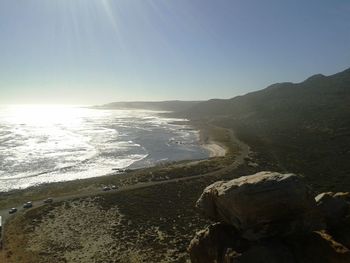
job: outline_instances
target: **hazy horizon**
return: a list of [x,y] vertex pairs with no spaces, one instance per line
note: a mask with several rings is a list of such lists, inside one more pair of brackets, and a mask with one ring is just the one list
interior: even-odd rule
[[204,100],[216,98],[230,98],[264,88],[276,82],[301,82],[311,75],[320,73],[328,76],[350,67],[350,36],[348,32],[350,24],[350,3],[345,1],[294,1],[282,2],[271,0],[262,2],[257,0],[241,1],[222,0],[218,1],[200,0],[187,1],[123,0],[118,1],[104,0],[49,1],[32,0],[28,1],[0,1],[0,104],[63,104],[96,105],[119,101]]

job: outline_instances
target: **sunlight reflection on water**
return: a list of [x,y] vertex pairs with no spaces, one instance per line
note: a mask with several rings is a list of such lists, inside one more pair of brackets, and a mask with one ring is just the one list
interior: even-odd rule
[[149,166],[161,160],[173,160],[206,158],[208,154],[198,144],[198,132],[190,129],[185,125],[174,125],[170,123],[175,120],[160,117],[158,112],[138,110],[97,110],[88,108],[54,105],[31,105],[29,106],[13,106],[0,108],[0,191],[5,191],[17,188],[23,188],[46,182],[52,182],[63,181],[100,176],[111,172],[112,168],[124,168],[136,163],[140,166]]

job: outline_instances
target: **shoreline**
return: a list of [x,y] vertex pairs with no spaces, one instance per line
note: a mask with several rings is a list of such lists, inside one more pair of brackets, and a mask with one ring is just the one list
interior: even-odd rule
[[200,147],[205,149],[206,150],[207,150],[209,155],[207,159],[215,157],[225,157],[228,151],[226,146],[221,144],[213,139],[213,135],[208,131],[208,127],[204,127],[203,125],[199,126],[194,121],[188,120],[186,121],[175,121],[171,122],[171,124],[178,125],[186,125],[188,126],[199,133],[199,138],[198,143]]
[[[4,229],[3,227],[4,246],[0,256],[10,253],[14,255],[9,262],[16,262],[17,255],[27,257],[34,262],[39,254],[28,253],[18,248],[32,243],[36,245],[57,240],[55,233],[65,233],[64,236],[71,234],[69,227],[73,225],[75,229],[84,226],[77,232],[86,231],[94,233],[100,229],[109,229],[112,223],[113,229],[117,229],[122,240],[114,243],[119,245],[112,248],[106,248],[104,255],[109,255],[111,251],[117,251],[120,255],[129,257],[132,252],[147,258],[153,258],[157,253],[170,260],[163,262],[174,262],[174,256],[167,257],[169,248],[180,258],[187,258],[186,248],[192,235],[187,234],[198,231],[206,222],[202,220],[188,223],[188,219],[196,218],[196,213],[192,206],[204,188],[214,180],[223,178],[234,169],[248,169],[238,167],[243,163],[247,153],[238,147],[234,134],[227,129],[214,126],[204,122],[197,122],[196,125],[189,123],[192,127],[200,131],[200,147],[208,147],[211,155],[215,154],[218,158],[208,158],[197,161],[187,160],[158,165],[153,167],[134,170],[119,175],[113,174],[87,179],[41,185],[8,193],[0,193],[0,213],[3,217]],[[149,244],[149,229],[154,229],[162,239],[156,239],[151,245],[152,251],[140,248],[124,250],[125,239],[132,240],[136,243],[143,241]],[[106,227],[101,228],[100,221],[95,222],[96,216],[105,217],[116,210],[123,220],[114,217],[102,222]],[[40,225],[40,229],[46,229],[45,232],[21,232],[23,228],[29,226],[37,226]],[[60,248],[60,243],[56,243],[50,252],[55,259],[60,252],[54,249]],[[33,208],[26,210],[20,205],[29,200],[33,202]],[[9,215],[8,210],[11,206],[18,209],[17,215]],[[73,238],[80,238],[78,242],[89,243],[80,233]],[[84,247],[78,248],[72,245],[76,254],[84,253]],[[114,190],[104,191],[101,187],[115,185]],[[43,202],[49,197],[53,198],[53,204],[48,205]],[[107,231],[103,233],[109,238],[117,236]],[[166,245],[165,252],[159,244]],[[51,223],[58,223],[59,230]],[[151,221],[149,214],[155,214]],[[173,239],[178,240],[175,247]],[[182,210],[180,216],[176,211]],[[37,218],[45,219],[39,222]],[[224,154],[224,158],[217,156]],[[169,220],[168,224],[163,220]],[[89,224],[89,228],[84,227]]]
[[[196,136],[193,146],[196,147],[196,152],[200,153],[200,156],[196,156],[189,151],[182,159],[171,159],[171,153],[165,156],[170,158],[162,159],[158,159],[147,161],[148,154],[143,158],[134,162],[127,166],[119,168],[111,167],[110,170],[106,169],[96,169],[96,172],[77,178],[74,174],[69,178],[62,177],[62,179],[54,180],[46,179],[46,181],[42,180],[36,180],[33,184],[22,187],[22,184],[14,182],[13,185],[16,187],[5,187],[0,190],[0,194],[8,193],[16,191],[26,190],[26,189],[48,185],[57,183],[72,182],[78,180],[84,180],[93,178],[104,177],[114,174],[116,174],[115,170],[126,170],[145,169],[161,165],[170,164],[176,162],[189,162],[195,160],[205,160],[214,157],[221,157],[225,155],[224,149],[215,143],[204,143],[201,139],[201,135],[197,138],[198,134],[202,134],[203,131],[192,125],[191,121],[186,119],[175,118],[179,120],[170,122],[168,124],[175,124],[180,132],[184,126],[184,131],[188,130]],[[35,176],[40,175],[45,173],[49,174],[55,172],[55,170],[48,170],[44,172],[33,175]],[[57,169],[57,175],[60,175],[60,169]],[[181,145],[182,143],[182,138],[178,140]],[[86,172],[90,172],[87,169]],[[32,175],[27,177],[33,177]]]
[[197,162],[204,162],[208,161],[213,158],[220,157],[225,157],[227,153],[227,149],[223,146],[218,143],[213,141],[209,143],[205,143],[200,140],[198,146],[208,151],[208,157],[204,159],[197,159],[199,160],[192,159],[188,159],[182,160],[166,163],[155,163],[151,166],[148,166],[130,169],[127,167],[120,170],[126,170],[122,173],[111,170],[111,172],[100,176],[90,177],[81,179],[77,179],[65,181],[52,182],[48,182],[32,186],[26,188],[12,189],[8,191],[0,191],[0,202],[3,195],[4,196],[11,196],[12,194],[16,194],[20,192],[29,192],[45,188],[48,188],[65,184],[76,184],[80,182],[85,183],[91,182],[92,183],[99,181],[104,181],[104,179],[108,180],[109,177],[120,176],[141,172],[145,172],[150,169],[156,169],[159,167],[170,167],[179,165],[181,166],[186,165],[190,165]]
[[233,156],[227,141],[217,142],[221,139],[217,134],[213,135],[213,128],[202,122],[197,122],[189,121],[185,123],[199,132],[199,146],[207,150],[210,154],[207,158],[199,160],[184,160],[175,162],[160,164],[155,164],[154,166],[134,169],[124,173],[118,174],[112,171],[107,174],[90,178],[67,181],[49,183],[45,183],[23,189],[16,189],[6,192],[0,192],[0,210],[22,202],[28,200],[34,201],[43,199],[44,197],[70,195],[71,194],[78,194],[99,191],[103,185],[116,185],[120,187],[137,183],[162,180],[166,180],[172,178],[180,178],[184,176],[190,176],[196,174],[196,169],[209,172],[217,169],[214,167],[221,167],[227,162],[225,161]]
[[233,154],[232,143],[231,139],[227,140],[225,138],[227,135],[227,129],[220,127],[212,125],[206,122],[189,120],[189,125],[199,132],[199,143],[202,148],[206,149],[209,153],[209,157],[208,159],[216,157],[229,157]]
[[[219,157],[224,157],[227,155],[229,147],[223,143],[217,142],[214,137],[209,130],[209,125],[205,123],[201,122],[195,122],[191,120],[187,119],[185,120],[173,121],[168,123],[180,126],[188,126],[192,130],[198,132],[199,136],[197,143],[197,146],[204,149],[208,152],[208,157],[201,159],[186,159],[174,161],[164,162],[156,162],[151,165],[147,166],[139,167],[132,167],[134,163],[126,167],[122,168],[118,168],[117,170],[127,170],[132,171],[139,170],[143,170],[156,167],[160,165],[170,165],[176,163],[190,163],[194,161],[206,161],[212,158]],[[92,180],[109,176],[117,174],[112,167],[111,171],[105,174],[93,177],[81,178],[71,180],[67,180],[51,182],[47,182],[41,183],[37,185],[33,185],[26,188],[18,188],[12,189],[8,191],[0,191],[0,198],[2,194],[8,194],[19,191],[24,191],[28,189],[31,189],[40,187],[44,187],[49,185],[66,183],[80,181],[88,180]],[[138,161],[134,162],[137,163]]]

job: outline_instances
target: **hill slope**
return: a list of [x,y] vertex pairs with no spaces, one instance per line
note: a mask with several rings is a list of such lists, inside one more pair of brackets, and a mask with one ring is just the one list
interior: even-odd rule
[[305,174],[308,180],[317,186],[327,188],[335,188],[339,190],[345,190],[350,188],[350,69],[331,76],[315,75],[298,84],[288,83],[280,83],[272,85],[263,90],[226,100],[212,100],[200,103],[182,114],[192,119],[208,118],[222,126],[233,128],[243,140],[252,145],[254,149],[271,162],[277,163],[281,169]]
[[313,112],[317,109],[324,110],[327,108],[334,108],[338,110],[345,105],[349,101],[350,89],[350,68],[340,73],[328,77],[321,75],[314,75],[303,82],[298,84],[290,83],[280,83],[271,85],[265,89],[227,100],[211,100],[197,104],[188,111],[187,115],[191,117],[227,115],[242,118],[252,114],[260,114],[265,115],[271,113],[275,114],[277,111],[284,110],[302,111],[303,112],[308,111]]

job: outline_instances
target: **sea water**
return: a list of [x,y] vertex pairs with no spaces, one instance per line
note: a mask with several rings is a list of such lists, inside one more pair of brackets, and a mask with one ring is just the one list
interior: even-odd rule
[[65,181],[101,176],[108,174],[117,169],[148,167],[163,162],[190,159],[200,159],[208,157],[208,152],[199,146],[199,133],[188,125],[184,124],[179,125],[173,122],[183,120],[163,117],[162,112],[139,110],[105,110],[71,106],[12,106],[0,107],[0,192],[15,189],[21,189],[45,183]]

